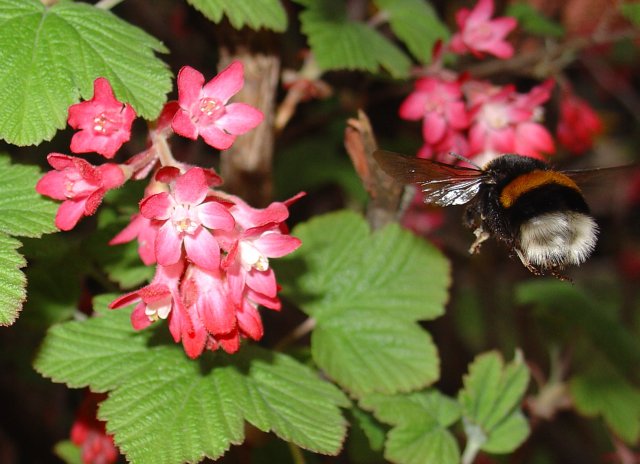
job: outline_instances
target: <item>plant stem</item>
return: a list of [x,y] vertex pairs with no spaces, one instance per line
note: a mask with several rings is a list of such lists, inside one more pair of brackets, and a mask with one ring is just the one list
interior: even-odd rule
[[94,6],[97,8],[108,10],[111,9],[124,0],[99,0]]
[[300,448],[296,445],[291,442],[288,442],[288,444],[292,457],[294,464],[305,464],[305,461],[304,456]]
[[313,318],[308,318],[278,342],[274,348],[274,350],[278,351],[282,351],[288,346],[292,343],[301,338],[310,332],[315,328],[316,324],[316,320]]

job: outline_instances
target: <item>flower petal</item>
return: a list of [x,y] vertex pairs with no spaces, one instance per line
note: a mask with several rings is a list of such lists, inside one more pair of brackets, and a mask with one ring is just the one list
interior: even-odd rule
[[194,235],[185,235],[184,241],[187,257],[194,263],[204,269],[214,271],[218,269],[220,265],[220,249],[218,243],[210,232],[201,226]]
[[196,124],[192,120],[188,111],[183,109],[179,109],[175,114],[171,122],[171,126],[175,133],[182,136],[193,140],[197,139],[198,135],[198,128]]
[[216,121],[216,125],[232,135],[240,135],[245,133],[259,125],[263,121],[264,117],[263,113],[259,110],[247,104],[241,103],[233,103],[226,106],[226,113]]
[[184,174],[176,179],[173,191],[176,202],[191,205],[198,205],[204,200],[208,192],[208,183],[203,168],[195,167],[190,169]]
[[223,205],[215,201],[208,201],[197,206],[196,210],[201,223],[206,227],[210,229],[232,230],[235,225],[235,220],[227,208]]
[[246,274],[246,285],[255,291],[263,294],[269,297],[274,297],[277,293],[277,286],[274,271],[270,268],[265,271],[259,271],[253,268],[248,272]]
[[170,216],[170,209],[172,205],[172,200],[168,192],[162,192],[150,196],[143,199],[140,204],[140,211],[143,216],[148,219],[152,219],[167,220]]
[[278,233],[274,231],[275,232],[267,232],[261,235],[258,239],[254,240],[254,244],[259,251],[264,255],[270,258],[276,258],[284,256],[296,250],[301,244],[300,239],[291,236]]
[[242,62],[238,61],[234,61],[206,84],[203,88],[203,96],[218,99],[225,103],[234,95],[240,91],[244,84],[244,68]]
[[182,239],[176,231],[171,221],[167,221],[159,230],[155,243],[155,251],[158,264],[165,266],[171,265],[177,263],[180,259],[182,255]]
[[232,145],[236,138],[236,136],[231,134],[226,133],[226,132],[214,125],[209,125],[207,126],[201,126],[199,132],[206,144],[220,150],[226,150]]
[[189,112],[193,104],[199,101],[203,85],[205,81],[203,74],[189,66],[184,66],[179,71],[177,79],[177,84],[179,96],[179,103],[180,107]]
[[78,222],[84,215],[86,202],[86,198],[79,200],[68,200],[63,202],[58,209],[55,220],[55,224],[60,230],[67,231],[73,229]]

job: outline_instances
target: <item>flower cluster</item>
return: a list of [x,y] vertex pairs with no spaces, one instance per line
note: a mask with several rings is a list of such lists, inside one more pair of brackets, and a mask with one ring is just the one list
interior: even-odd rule
[[112,436],[106,433],[105,423],[97,419],[97,409],[100,402],[106,399],[106,395],[88,392],[81,404],[76,414],[75,420],[72,426],[70,434],[71,441],[80,448],[82,462],[88,464],[100,463],[107,464],[115,463],[118,459],[119,453],[114,443]]
[[[147,265],[156,265],[155,276],[149,285],[116,299],[110,307],[117,308],[138,302],[131,316],[133,328],[141,329],[160,319],[168,319],[169,329],[176,342],[181,341],[187,354],[194,359],[204,351],[221,348],[230,353],[238,350],[241,338],[260,339],[264,332],[257,305],[279,311],[278,286],[268,259],[284,256],[300,246],[300,240],[288,235],[284,222],[287,218],[289,202],[273,203],[265,209],[254,209],[237,197],[216,189],[223,181],[213,170],[189,166],[174,159],[166,139],[175,133],[191,139],[201,136],[206,143],[217,149],[228,149],[238,136],[256,127],[264,119],[261,111],[244,103],[229,103],[230,99],[241,90],[244,84],[243,64],[236,61],[207,83],[201,73],[190,67],[183,67],[178,74],[178,100],[166,104],[157,121],[150,125],[147,149],[120,164],[110,163],[94,166],[83,159],[52,152],[47,159],[54,169],[43,176],[36,186],[37,192],[62,202],[56,215],[56,225],[63,230],[73,229],[82,217],[94,214],[107,191],[121,186],[129,179],[142,179],[153,173],[137,212],[127,227],[109,242],[114,245],[137,240],[140,258]],[[79,131],[72,138],[70,150],[75,153],[97,152],[110,160],[130,137],[135,113],[130,105],[118,102],[107,79],[99,78],[95,80],[93,99],[70,106],[68,123]]]
[[[506,40],[506,35],[516,27],[517,20],[507,17],[491,19],[494,8],[493,0],[480,0],[472,10],[461,9],[456,16],[459,30],[447,45],[436,48],[433,63],[415,83],[414,91],[406,97],[399,109],[400,118],[413,121],[421,120],[424,144],[418,153],[419,157],[435,159],[452,152],[474,159],[476,163],[483,164],[504,153],[513,153],[542,159],[556,150],[552,135],[543,124],[544,104],[550,100],[554,85],[553,80],[548,80],[532,88],[526,93],[518,92],[513,85],[497,86],[487,81],[476,79],[467,74],[460,75],[442,66],[442,53],[446,51],[461,54],[469,52],[480,59],[488,54],[504,59],[513,56],[513,48]],[[597,116],[584,101],[565,91],[562,95],[557,133],[561,143],[575,154],[590,148],[594,136],[599,132],[601,125]]]
[[167,319],[174,340],[182,343],[187,354],[194,359],[206,349],[215,350],[220,347],[231,354],[239,349],[241,337],[257,340],[262,337],[263,328],[257,306],[261,305],[274,310],[280,309],[274,272],[269,264],[269,259],[283,256],[293,251],[300,245],[300,241],[284,232],[283,223],[289,215],[287,203],[273,203],[265,209],[254,209],[235,196],[214,190],[220,179],[214,172],[194,166],[183,173],[173,167],[164,167],[156,175],[156,181],[166,184],[166,190],[146,196],[140,204],[140,215],[135,215],[125,234],[115,238],[119,241],[136,239],[146,244],[140,248],[144,260],[157,262],[156,274],[149,285],[116,299],[110,307],[114,309],[137,302],[131,317],[135,329],[142,329],[159,319]]

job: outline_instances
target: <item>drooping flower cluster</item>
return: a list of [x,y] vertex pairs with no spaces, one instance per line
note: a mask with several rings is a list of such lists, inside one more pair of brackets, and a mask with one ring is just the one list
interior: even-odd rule
[[72,426],[70,434],[70,438],[73,443],[80,448],[82,462],[85,464],[94,464],[96,463],[107,464],[115,463],[118,459],[119,453],[114,443],[112,435],[106,434],[105,423],[98,420],[96,416],[99,403],[105,399],[107,395],[88,392],[82,402],[76,414],[75,420]]
[[561,94],[560,105],[560,116],[556,131],[559,142],[569,151],[574,154],[581,154],[590,149],[596,136],[602,131],[603,127],[602,121],[596,112],[589,106],[587,102],[579,97],[566,88]]
[[[251,208],[239,198],[215,189],[223,180],[212,170],[188,166],[174,159],[166,140],[175,133],[193,139],[200,136],[213,148],[228,149],[237,137],[256,127],[264,118],[260,111],[244,103],[229,103],[230,98],[239,92],[245,83],[242,62],[234,62],[205,85],[204,76],[193,68],[185,67],[178,74],[178,101],[166,104],[157,121],[150,125],[147,148],[120,164],[110,163],[94,166],[83,159],[52,152],[47,159],[54,169],[44,175],[37,185],[37,192],[62,201],[56,217],[56,225],[63,230],[71,230],[82,217],[94,214],[107,191],[121,186],[129,179],[143,179],[153,172],[138,213],[133,216],[128,226],[112,239],[111,244],[116,245],[137,239],[140,258],[147,265],[156,265],[155,276],[149,285],[116,299],[110,307],[117,308],[137,302],[131,317],[133,328],[141,329],[160,319],[168,320],[170,331],[176,342],[182,342],[188,355],[195,358],[206,349],[213,350],[221,348],[230,353],[238,351],[241,338],[260,339],[264,333],[258,305],[279,311],[278,286],[268,259],[287,255],[301,245],[299,240],[288,235],[284,222],[287,218],[289,202],[272,204],[264,209]],[[129,140],[135,113],[131,106],[117,101],[107,79],[97,78],[92,99],[72,106],[69,110],[69,125],[78,130],[70,143],[73,153],[95,152],[112,159],[123,143]]]
[[152,237],[154,261],[158,263],[156,274],[151,284],[117,299],[110,305],[114,309],[137,302],[132,315],[132,324],[137,329],[142,329],[159,319],[167,319],[174,340],[182,343],[187,354],[194,359],[206,349],[213,350],[221,348],[230,353],[238,350],[241,338],[260,339],[264,329],[256,306],[261,305],[274,310],[280,309],[275,275],[269,264],[269,259],[283,256],[295,250],[300,244],[299,240],[283,232],[282,226],[288,215],[287,203],[273,203],[265,209],[254,209],[235,196],[212,190],[220,181],[215,173],[195,166],[182,173],[172,167],[165,167],[156,174],[156,181],[166,183],[168,190],[145,197],[140,204],[140,215],[150,222],[141,223],[138,216],[134,217],[136,234],[130,233],[127,238]]

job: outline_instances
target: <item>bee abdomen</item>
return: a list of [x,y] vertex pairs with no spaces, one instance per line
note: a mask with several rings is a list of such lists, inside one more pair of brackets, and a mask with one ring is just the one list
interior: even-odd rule
[[596,245],[598,228],[593,218],[587,214],[575,211],[567,210],[563,211],[554,211],[535,216],[521,223],[519,238],[519,247],[524,256],[531,264],[543,268],[562,268],[568,265],[579,265],[589,257]]

